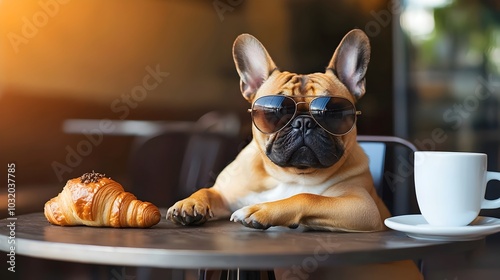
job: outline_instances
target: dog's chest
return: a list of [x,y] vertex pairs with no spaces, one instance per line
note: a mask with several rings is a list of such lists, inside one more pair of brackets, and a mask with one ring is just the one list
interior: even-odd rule
[[234,211],[245,206],[266,202],[274,201],[287,198],[301,193],[318,194],[322,194],[327,188],[331,186],[330,182],[322,184],[313,186],[307,186],[295,184],[290,184],[282,183],[271,189],[265,191],[259,192],[250,192],[244,196],[240,197],[230,205],[231,210]]

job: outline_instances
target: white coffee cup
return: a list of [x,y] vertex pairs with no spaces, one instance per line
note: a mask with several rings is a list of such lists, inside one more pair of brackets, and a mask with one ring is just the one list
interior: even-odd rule
[[465,226],[471,223],[478,215],[481,209],[487,209],[500,208],[500,199],[490,200],[485,199],[486,184],[491,180],[500,180],[500,173],[487,171],[487,155],[480,153],[452,152],[418,151],[415,155],[414,164],[415,172],[414,176],[417,200],[422,215],[429,224],[435,226]]

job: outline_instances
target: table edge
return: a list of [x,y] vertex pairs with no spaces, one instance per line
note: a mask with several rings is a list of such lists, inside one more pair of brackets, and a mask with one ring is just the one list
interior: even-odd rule
[[[267,255],[263,257],[261,254],[237,256],[233,255],[229,259],[227,254],[215,254],[211,251],[205,254],[198,252],[192,253],[182,250],[172,250],[148,248],[120,247],[96,245],[84,245],[47,241],[33,240],[21,238],[16,238],[15,251],[16,255],[20,255],[37,258],[64,261],[94,264],[179,269],[194,269],[199,268],[222,269],[260,269],[285,268],[303,264],[307,262],[316,262],[318,266],[336,266],[346,264],[355,264],[374,263],[369,251],[363,257],[359,258],[359,252],[355,253],[346,252],[334,255],[330,254],[326,259],[320,259],[313,255],[308,254],[298,255]],[[439,243],[434,246],[428,246],[413,248],[410,255],[407,248],[398,248],[376,253],[381,263],[409,259],[419,259],[427,255],[434,255],[444,251],[448,253],[471,251],[480,247],[480,243],[484,243],[484,238],[479,240],[467,241],[456,242]],[[7,236],[0,236],[0,251],[9,252],[8,240]],[[269,262],[268,258],[273,258],[273,262]],[[435,246],[442,247],[438,251]],[[69,250],[73,254],[68,254]]]

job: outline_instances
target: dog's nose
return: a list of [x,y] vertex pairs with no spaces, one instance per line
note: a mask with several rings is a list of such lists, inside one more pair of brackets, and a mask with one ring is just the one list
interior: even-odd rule
[[299,115],[293,120],[291,124],[292,128],[301,130],[304,134],[305,133],[311,129],[312,129],[316,127],[316,122],[312,118],[311,116],[303,115]]

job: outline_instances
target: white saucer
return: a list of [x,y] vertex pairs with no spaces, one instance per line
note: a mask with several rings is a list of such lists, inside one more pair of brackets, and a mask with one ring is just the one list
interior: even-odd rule
[[403,215],[389,218],[385,220],[385,225],[390,228],[399,231],[405,232],[408,236],[416,239],[442,241],[460,241],[475,240],[483,238],[488,235],[493,233],[500,232],[500,219],[480,216],[477,218],[469,225],[460,227],[432,226],[428,224],[422,215]]

